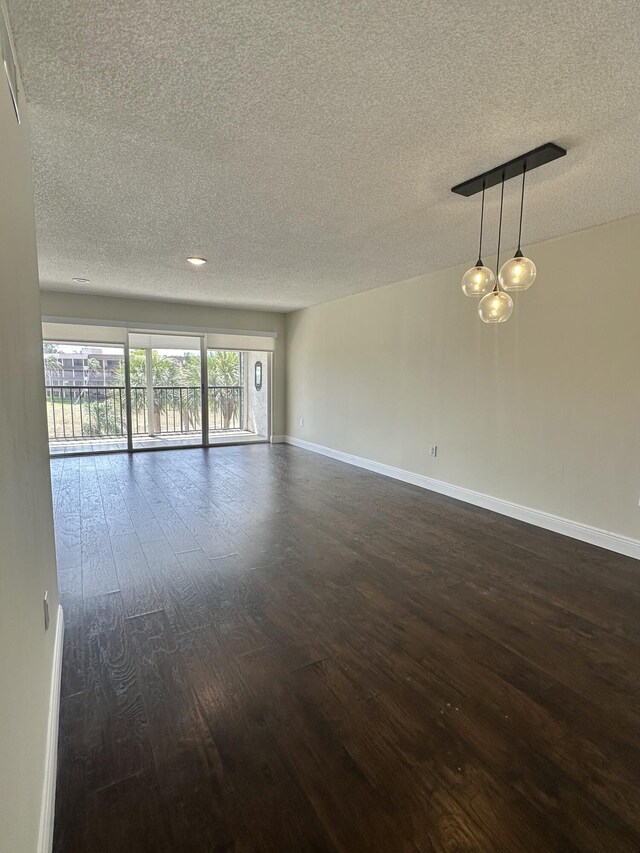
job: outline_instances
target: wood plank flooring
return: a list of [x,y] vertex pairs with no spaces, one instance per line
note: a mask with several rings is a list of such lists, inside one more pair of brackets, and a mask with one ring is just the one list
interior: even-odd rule
[[640,563],[290,446],[254,446],[52,460],[60,589],[66,621],[55,836],[55,853],[173,853],[359,851],[398,853],[639,852],[640,838]]

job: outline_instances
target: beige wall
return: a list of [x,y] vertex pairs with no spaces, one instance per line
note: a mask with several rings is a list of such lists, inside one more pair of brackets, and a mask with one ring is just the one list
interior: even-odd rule
[[[463,265],[287,315],[287,434],[634,538],[640,538],[640,284],[636,257],[640,239],[640,215],[530,247],[528,252],[538,266],[538,280],[528,292],[515,295],[514,315],[505,325],[487,326],[478,319],[476,301],[463,297],[460,288]],[[429,457],[429,444],[438,445],[438,457]]]
[[273,387],[273,434],[278,435],[285,433],[285,315],[273,312],[220,308],[184,303],[176,303],[81,294],[69,292],[43,291],[41,296],[42,316],[51,316],[109,322],[139,323],[143,324],[156,323],[162,326],[175,327],[185,326],[211,329],[271,332],[277,333],[273,363],[274,380]]
[[[41,347],[40,312],[27,119],[23,102],[21,126],[16,122],[3,72],[0,78],[0,354],[0,850],[15,853],[36,852],[43,788],[47,727],[57,613],[56,576]],[[45,589],[49,591],[52,618],[49,630],[45,633],[42,602]]]

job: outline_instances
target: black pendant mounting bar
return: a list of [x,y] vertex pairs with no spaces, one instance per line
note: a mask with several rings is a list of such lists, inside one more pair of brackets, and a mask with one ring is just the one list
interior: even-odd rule
[[509,179],[522,175],[525,168],[527,173],[534,169],[566,155],[567,151],[554,143],[549,142],[473,178],[452,187],[452,192],[468,197],[482,191],[483,187],[487,189]]

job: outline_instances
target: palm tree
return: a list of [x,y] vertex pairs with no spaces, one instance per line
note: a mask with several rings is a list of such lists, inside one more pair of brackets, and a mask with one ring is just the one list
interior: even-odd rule
[[90,385],[92,380],[96,380],[100,378],[100,374],[103,373],[103,364],[99,359],[88,357],[85,363],[85,383]]
[[54,385],[59,383],[60,376],[60,372],[62,369],[62,363],[54,352],[46,352],[44,358],[45,380],[45,385]]
[[[186,352],[181,359],[159,354],[157,350],[151,350],[154,389],[154,423],[156,432],[161,432],[161,416],[166,412],[176,408],[176,392],[171,393],[170,388],[186,387],[186,397],[181,398],[179,408],[182,430],[198,428],[201,411],[201,368],[199,354]],[[220,418],[223,429],[228,430],[239,414],[240,396],[238,389],[242,382],[242,360],[240,351],[210,350],[207,356],[209,395],[209,406],[213,422]],[[130,378],[132,393],[132,408],[142,413],[146,406],[147,370],[146,353],[145,349],[131,349],[130,354]],[[124,365],[120,364],[113,377],[117,384],[124,384]]]
[[[157,350],[151,350],[152,379],[155,390],[153,397],[154,417],[154,432],[161,432],[161,415],[165,413],[173,401],[173,395],[169,392],[158,389],[177,387],[182,383],[182,367],[178,361],[166,355],[160,355]],[[142,349],[131,349],[130,354],[130,379],[132,390],[132,407],[139,411],[143,411],[146,405],[146,395],[137,389],[147,389],[147,373],[146,350]],[[124,384],[124,365],[120,364],[116,370],[114,376],[120,384]]]
[[236,351],[224,350],[209,350],[207,357],[208,379],[210,386],[239,386],[241,378],[241,353]]
[[188,425],[190,429],[199,428],[201,412],[201,385],[202,383],[200,357],[197,353],[189,352],[185,354],[182,363],[182,382],[187,388],[186,400],[184,406],[187,415]]
[[[234,351],[208,350],[207,361],[210,407],[214,413],[220,416],[224,429],[229,429],[239,410],[239,398],[236,389],[241,383],[241,353]],[[182,363],[182,382],[194,392],[188,393],[186,406],[190,427],[197,427],[200,416],[200,406],[201,368],[199,355],[187,352]]]
[[[222,417],[223,429],[228,430],[239,411],[240,397],[236,387],[241,385],[242,364],[241,353],[237,351],[225,350],[209,350],[207,357],[207,366],[210,397],[210,409],[213,408],[215,421],[215,413],[219,412]],[[211,392],[213,392],[213,400],[211,400]]]

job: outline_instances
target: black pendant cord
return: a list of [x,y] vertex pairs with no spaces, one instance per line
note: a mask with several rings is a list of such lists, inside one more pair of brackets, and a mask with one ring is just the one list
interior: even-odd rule
[[483,266],[482,257],[482,250],[483,228],[484,209],[485,195],[485,189],[483,184],[482,192],[481,213],[480,233],[479,246],[479,251],[478,260],[476,266],[481,267]]
[[525,187],[526,162],[523,164],[522,179],[521,203],[520,210],[519,231],[518,240],[518,245],[515,257],[522,257],[521,244],[522,225],[523,219],[523,210]]
[[503,213],[504,185],[504,174],[501,184],[501,198],[500,203],[499,226],[497,250],[496,263],[496,282],[494,291],[500,291],[499,280],[499,270],[500,268],[499,264],[500,258],[501,236]]

